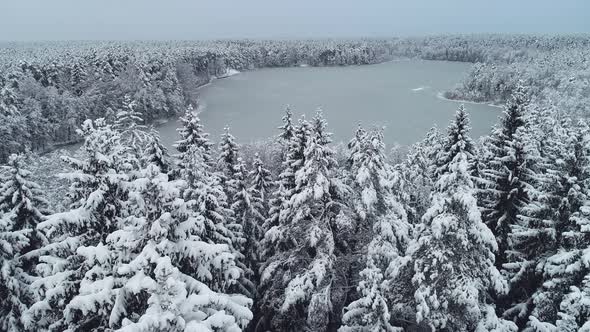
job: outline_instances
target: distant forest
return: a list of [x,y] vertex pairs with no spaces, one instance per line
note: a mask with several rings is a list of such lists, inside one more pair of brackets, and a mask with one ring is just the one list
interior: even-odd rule
[[223,77],[229,69],[244,70],[267,67],[282,67],[302,65],[327,66],[372,64],[399,58],[411,58],[468,62],[475,64],[471,72],[457,89],[447,92],[445,97],[472,101],[504,103],[514,90],[518,81],[523,80],[536,103],[554,107],[556,112],[586,114],[588,104],[590,36],[468,35],[376,40],[242,41],[182,42],[66,42],[44,43],[9,43],[0,48],[0,161],[6,161],[9,154],[26,150],[44,151],[57,145],[82,140],[76,130],[86,118],[111,117],[117,112],[126,94],[138,103],[136,108],[146,122],[178,115],[190,104],[197,108],[197,88],[215,77]]

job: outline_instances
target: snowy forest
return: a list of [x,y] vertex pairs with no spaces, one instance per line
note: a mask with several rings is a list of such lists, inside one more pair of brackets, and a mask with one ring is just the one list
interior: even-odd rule
[[[485,331],[590,331],[590,121],[590,36],[457,35],[390,39],[273,41],[9,43],[0,47],[0,239],[0,331]],[[446,98],[504,105],[497,123],[484,138],[470,137],[469,105],[460,105],[447,128],[434,127],[402,154],[391,155],[384,142],[385,128],[369,123],[360,125],[343,146],[333,142],[328,120],[319,109],[297,119],[288,107],[277,121],[276,135],[262,145],[240,144],[228,127],[219,139],[211,138],[199,117],[197,88],[232,71],[271,67],[365,65],[402,58],[470,62],[474,67],[457,87],[444,93]],[[57,172],[37,165],[41,153],[72,142],[84,142],[78,154],[61,156]],[[181,124],[173,151],[162,144],[153,123],[180,115]]]
[[0,162],[6,162],[10,154],[28,150],[42,152],[64,144],[82,141],[76,130],[86,119],[112,118],[126,94],[137,103],[135,109],[148,123],[181,115],[189,104],[198,107],[197,88],[232,71],[271,67],[364,65],[404,58],[457,61],[476,64],[457,88],[445,93],[446,98],[480,102],[505,103],[521,79],[528,88],[535,103],[577,116],[587,114],[590,107],[590,37],[585,35],[543,36],[517,35],[453,35],[413,38],[346,40],[256,41],[247,40],[199,42],[16,42],[0,44]]

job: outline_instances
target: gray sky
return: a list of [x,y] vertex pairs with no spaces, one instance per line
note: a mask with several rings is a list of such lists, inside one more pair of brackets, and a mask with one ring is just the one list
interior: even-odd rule
[[590,32],[590,0],[358,0],[354,1],[346,0],[0,0],[0,40],[137,39],[204,39],[227,38],[300,38],[412,35],[450,33],[512,32],[517,33],[551,33]]

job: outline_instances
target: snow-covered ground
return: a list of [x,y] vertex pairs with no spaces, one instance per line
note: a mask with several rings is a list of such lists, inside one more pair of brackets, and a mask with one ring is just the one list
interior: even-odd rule
[[216,77],[219,78],[224,78],[240,74],[240,71],[236,70],[237,69],[228,68],[225,73],[219,76]]

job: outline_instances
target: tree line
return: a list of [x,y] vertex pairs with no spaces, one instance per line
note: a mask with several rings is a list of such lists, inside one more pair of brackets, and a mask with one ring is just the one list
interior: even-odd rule
[[0,162],[5,162],[11,153],[22,152],[27,148],[33,151],[44,151],[56,145],[74,142],[81,139],[76,130],[85,119],[108,118],[114,115],[123,97],[127,95],[137,102],[136,109],[147,122],[177,116],[190,104],[197,105],[197,88],[209,82],[212,78],[224,76],[230,69],[243,70],[265,67],[308,65],[318,66],[364,64],[381,62],[388,57],[385,46],[377,41],[359,41],[323,42],[260,42],[238,41],[221,42],[101,43],[79,43],[17,44],[0,50]]
[[469,116],[462,105],[444,134],[434,127],[423,140],[412,146],[405,160],[394,165],[386,158],[382,127],[358,128],[347,146],[347,155],[339,158],[331,144],[331,135],[320,110],[311,118],[294,119],[287,109],[276,141],[280,147],[266,164],[260,154],[248,159],[228,128],[215,147],[191,106],[183,113],[174,155],[170,157],[155,131],[147,129],[134,101],[127,97],[111,119],[100,118],[85,120],[77,133],[84,138],[83,158],[63,158],[73,171],[61,175],[70,182],[65,211],[52,211],[40,186],[31,181],[25,157],[13,153],[4,169],[0,191],[0,295],[0,329],[4,331],[378,331],[583,331],[590,329],[590,191],[590,134],[587,122],[560,116],[531,102],[531,94],[519,84],[490,135],[476,142],[469,137]]
[[180,115],[189,104],[197,105],[197,88],[215,77],[223,77],[230,69],[243,70],[266,67],[361,65],[402,58],[469,62],[477,64],[457,89],[447,92],[447,98],[500,103],[506,102],[516,87],[519,79],[524,80],[536,102],[555,107],[565,113],[586,114],[588,109],[589,51],[590,38],[586,35],[544,36],[516,35],[450,35],[411,38],[336,40],[252,41],[247,40],[172,42],[69,42],[7,43],[0,48],[0,162],[6,162],[9,155],[27,150],[45,151],[59,145],[82,140],[75,130],[87,119],[108,118],[113,116],[124,96],[128,95],[137,102],[136,109],[147,122]]

